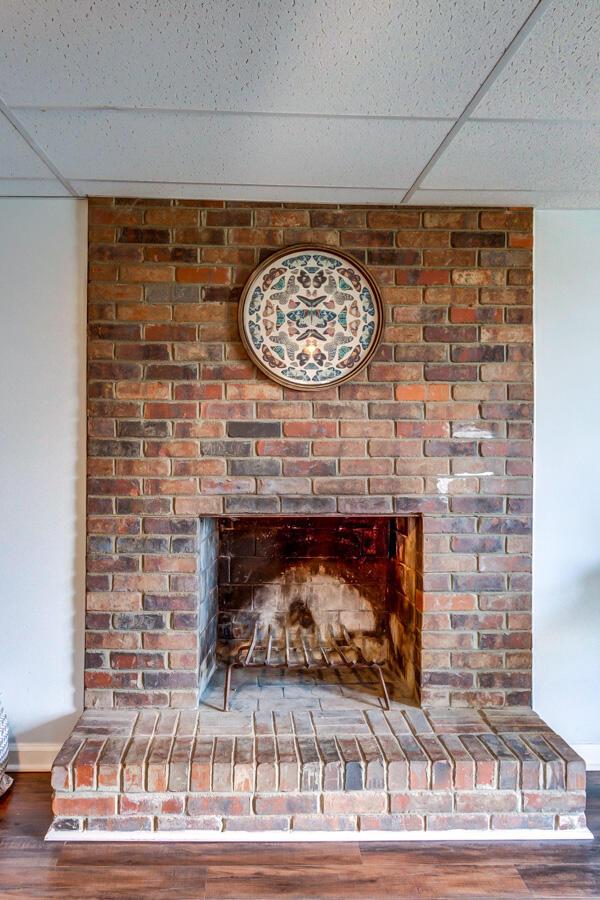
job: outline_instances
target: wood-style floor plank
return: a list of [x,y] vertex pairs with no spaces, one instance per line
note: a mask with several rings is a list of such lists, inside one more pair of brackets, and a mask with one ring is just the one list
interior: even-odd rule
[[[317,868],[321,870],[332,869],[337,871],[341,867],[363,865],[358,844],[271,844],[249,843],[232,845],[226,844],[213,844],[173,843],[153,845],[152,866],[192,865],[240,867],[258,865],[263,868],[271,867]],[[102,856],[94,860],[94,865],[148,865],[148,844],[107,844],[102,844]],[[89,858],[89,844],[63,844],[56,863],[60,866],[84,864]]]
[[304,870],[300,874],[296,869],[251,867],[237,868],[226,866],[208,868],[206,894],[207,900],[255,900],[259,898],[285,898],[291,900],[318,900],[328,898],[346,898],[350,900],[364,900],[368,898],[449,898],[470,896],[502,898],[532,897],[515,867],[498,870],[491,866],[485,868],[459,865],[439,869],[434,865],[406,866],[399,860],[395,870],[382,873],[376,866],[364,865],[359,869],[345,870],[341,868],[336,874],[331,870]]
[[0,871],[0,894],[2,898],[36,900],[43,898],[67,900],[129,900],[145,897],[154,900],[205,900],[206,869],[187,866],[183,868],[154,867],[150,864],[143,870],[127,867],[97,867],[93,865],[44,869],[37,867],[29,869],[17,868]]
[[559,897],[563,900],[570,900],[574,898],[600,897],[600,866],[596,865],[571,864],[559,865],[517,866],[519,873],[533,896],[537,898],[555,898]]
[[268,900],[390,900],[394,898],[512,898],[518,900],[525,898],[600,898],[600,772],[588,776],[588,822],[596,837],[593,842],[566,842],[425,844],[417,842],[397,845],[368,843],[318,844],[44,844],[43,837],[51,821],[49,776],[45,774],[18,775],[12,791],[0,803],[0,897],[4,900],[139,900],[142,896],[154,900]]
[[496,868],[504,865],[513,866],[516,860],[523,865],[575,865],[600,864],[600,839],[593,842],[583,841],[571,842],[567,844],[560,842],[499,842],[492,845],[478,842],[467,843],[429,844],[417,844],[407,843],[400,846],[388,844],[360,844],[360,850],[363,861],[383,868],[396,866],[400,853],[403,864],[429,864],[433,855],[437,865],[446,866],[459,864],[484,866],[492,863]]

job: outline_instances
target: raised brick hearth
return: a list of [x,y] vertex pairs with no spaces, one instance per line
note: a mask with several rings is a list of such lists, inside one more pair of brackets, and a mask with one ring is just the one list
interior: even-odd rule
[[135,832],[140,839],[166,832],[194,831],[197,838],[214,839],[220,834],[274,832],[306,838],[306,832],[330,833],[360,832],[361,838],[393,832],[434,832],[526,829],[566,833],[585,828],[585,768],[582,760],[531,711],[420,710],[399,707],[387,713],[371,708],[276,710],[251,713],[200,711],[86,711],[55,763],[53,774],[55,821],[50,836],[59,840]]
[[[577,834],[584,825],[584,763],[531,712],[532,210],[371,207],[104,198],[90,200],[87,579],[85,713],[54,766],[56,836],[203,834],[362,832],[539,829],[548,834]],[[253,267],[279,247],[307,241],[345,249],[367,265],[383,294],[384,332],[375,358],[353,380],[309,395],[271,382],[249,361],[237,331],[237,300]],[[214,670],[220,643],[238,639],[270,610],[278,622],[348,620],[355,629],[389,641],[390,712],[370,674],[236,670],[231,713],[222,712],[223,669]],[[369,521],[376,550],[369,571],[364,552],[352,557],[362,523]],[[271,545],[276,562],[265,565]],[[303,547],[300,562],[290,547]],[[328,590],[329,608],[318,600]]]

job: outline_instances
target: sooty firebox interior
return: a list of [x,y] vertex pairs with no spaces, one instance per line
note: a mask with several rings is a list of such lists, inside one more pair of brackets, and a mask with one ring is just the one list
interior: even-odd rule
[[[204,632],[201,636],[204,684],[210,680],[216,661],[246,669],[262,667],[319,673],[340,668],[373,670],[371,678],[381,683],[384,706],[387,699],[386,683],[415,700],[419,681],[422,583],[422,533],[420,517],[357,516],[353,517],[234,517],[206,520],[201,545],[201,568],[204,574],[204,595],[214,599],[203,617]],[[225,680],[225,709],[227,705],[228,684]],[[235,688],[245,683],[235,676]]]

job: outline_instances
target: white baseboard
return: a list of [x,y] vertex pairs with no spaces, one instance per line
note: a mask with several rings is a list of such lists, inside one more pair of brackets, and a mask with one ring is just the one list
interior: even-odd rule
[[53,761],[61,747],[62,743],[21,742],[9,745],[8,772],[50,772]]
[[600,743],[595,744],[572,744],[573,748],[585,761],[587,771],[600,771]]
[[290,832],[276,831],[254,832],[218,832],[189,830],[152,832],[78,831],[57,830],[51,826],[45,837],[45,841],[72,842],[141,842],[164,843],[170,842],[211,843],[226,842],[230,843],[265,842],[269,843],[318,842],[448,842],[459,841],[463,842],[528,841],[570,841],[593,840],[593,833],[587,828],[565,830],[535,829],[467,830],[390,832],[386,831],[318,832],[302,831]]

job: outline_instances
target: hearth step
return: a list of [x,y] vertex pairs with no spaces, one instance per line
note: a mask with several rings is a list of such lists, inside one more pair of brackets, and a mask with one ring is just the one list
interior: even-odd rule
[[212,710],[87,710],[56,758],[52,773],[54,822],[49,835],[53,839],[172,839],[173,834],[196,840],[294,839],[345,835],[363,839],[408,834],[430,836],[525,834],[558,838],[585,837],[585,766],[580,757],[531,710],[417,709],[399,705],[390,711],[372,709],[267,710],[251,713]]
[[343,624],[337,637],[332,626],[323,634],[307,635],[301,630],[284,627],[278,636],[270,623],[263,635],[256,622],[250,642],[241,645],[228,665],[224,685],[224,711],[228,711],[233,668],[281,667],[315,671],[339,668],[354,670],[369,669],[375,672],[381,685],[385,710],[390,710],[390,697],[381,666],[375,661],[371,661],[366,658],[356,637],[352,637]]

